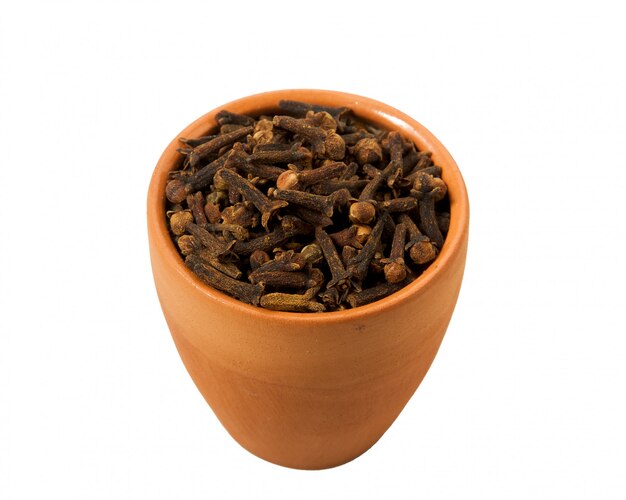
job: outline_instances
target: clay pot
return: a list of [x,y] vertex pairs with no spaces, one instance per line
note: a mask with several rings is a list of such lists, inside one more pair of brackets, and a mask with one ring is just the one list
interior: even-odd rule
[[[196,386],[232,437],[251,453],[276,464],[301,469],[321,469],[344,464],[368,450],[391,425],[420,384],[435,357],[452,314],[461,285],[468,238],[469,206],[463,179],[452,157],[437,139],[419,123],[394,108],[368,98],[332,91],[310,90],[286,90],[253,95],[216,108],[186,127],[168,146],[154,170],[148,194],[148,225],[152,268],[159,299],[177,349]],[[416,281],[385,299],[351,310],[322,313],[298,313],[276,312],[245,304],[204,285],[184,264],[169,236],[164,213],[167,175],[178,159],[178,137],[204,136],[216,123],[214,116],[221,109],[250,114],[273,112],[279,99],[293,99],[325,105],[350,107],[355,114],[390,129],[399,130],[422,149],[432,151],[434,162],[442,167],[452,208],[449,233],[438,258]]]

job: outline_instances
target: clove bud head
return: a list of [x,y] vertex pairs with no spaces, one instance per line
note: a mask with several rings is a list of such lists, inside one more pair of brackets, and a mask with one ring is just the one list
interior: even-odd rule
[[195,221],[191,212],[186,210],[173,213],[170,218],[170,227],[172,231],[175,235],[180,236],[185,233],[187,224]]
[[385,265],[384,270],[385,277],[388,283],[398,283],[404,280],[407,274],[405,265],[398,262],[393,262]]
[[334,132],[330,132],[326,137],[324,142],[325,150],[327,157],[332,160],[337,161],[341,160],[345,157],[346,147],[345,143],[342,137]]
[[292,170],[288,170],[280,174],[276,182],[276,187],[281,190],[288,190],[297,189],[299,182],[298,174]]
[[366,201],[360,201],[351,205],[349,213],[349,217],[352,222],[356,224],[370,224],[374,219],[376,215],[376,210],[373,204]]
[[182,179],[178,178],[177,179],[173,179],[167,183],[166,188],[166,196],[169,201],[173,203],[182,203],[186,199],[187,193],[185,182]]
[[414,182],[413,189],[419,193],[431,193],[435,202],[444,198],[447,193],[447,184],[440,178],[427,173],[422,173],[418,172]]
[[252,270],[256,270],[262,265],[270,261],[270,258],[266,251],[260,250],[256,250],[251,253],[249,258],[250,260],[250,265]]
[[382,148],[376,139],[372,138],[365,138],[358,141],[354,147],[353,151],[357,161],[360,165],[377,163],[382,160]]
[[306,120],[312,125],[320,128],[324,130],[329,131],[335,132],[337,128],[337,123],[330,113],[325,111],[315,112],[311,110],[307,112],[306,116]]
[[191,235],[183,235],[178,238],[177,244],[181,252],[184,256],[189,255],[195,251],[200,245],[196,238]]
[[409,253],[410,258],[417,264],[424,264],[431,261],[435,259],[436,255],[436,250],[434,246],[430,241],[425,240],[417,242],[410,248]]

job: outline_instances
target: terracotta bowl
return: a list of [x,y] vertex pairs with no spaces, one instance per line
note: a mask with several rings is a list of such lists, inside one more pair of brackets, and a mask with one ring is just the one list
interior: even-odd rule
[[[441,143],[418,122],[388,105],[356,95],[322,90],[283,90],[249,96],[216,108],[186,127],[167,147],[155,168],[149,189],[147,212],[152,269],[161,306],[180,356],[196,385],[229,434],[246,449],[265,460],[288,467],[303,469],[329,468],[350,461],[370,448],[389,428],[422,381],[437,352],[454,309],[463,276],[468,238],[469,208],[465,184],[455,162]],[[390,129],[397,129],[423,149],[431,151],[436,164],[441,165],[449,191],[451,217],[449,232],[439,256],[416,281],[387,298],[352,310],[322,313],[276,312],[245,304],[204,285],[184,264],[169,236],[164,213],[166,176],[178,161],[178,136],[191,137],[204,135],[216,125],[215,114],[223,108],[237,113],[256,114],[276,111],[279,99],[293,99],[325,105],[350,107],[356,115]]]

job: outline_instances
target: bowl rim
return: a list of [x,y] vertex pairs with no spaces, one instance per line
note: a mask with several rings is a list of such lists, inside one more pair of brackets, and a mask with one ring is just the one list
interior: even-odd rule
[[[417,121],[399,110],[379,101],[354,94],[331,90],[311,89],[285,89],[252,94],[219,106],[198,118],[176,135],[161,155],[153,172],[147,196],[147,215],[150,246],[161,248],[163,257],[185,283],[208,300],[215,301],[237,313],[249,315],[260,321],[276,321],[288,323],[312,323],[327,324],[360,320],[398,307],[411,298],[423,294],[426,289],[439,279],[452,262],[454,257],[464,246],[469,226],[469,202],[464,180],[456,163],[442,143],[427,129]],[[448,194],[450,202],[450,227],[443,246],[438,256],[416,280],[389,296],[366,305],[344,310],[318,313],[307,313],[275,311],[244,303],[205,284],[185,265],[166,226],[165,207],[166,203],[165,188],[168,174],[175,165],[174,160],[178,158],[179,137],[192,137],[217,125],[215,116],[222,108],[241,113],[261,113],[276,109],[279,99],[291,99],[325,105],[357,108],[361,113],[355,111],[356,116],[363,116],[364,112],[372,115],[365,118],[373,122],[383,121],[382,126],[398,130],[418,144],[419,148],[429,150],[443,170],[442,176],[448,186]]]

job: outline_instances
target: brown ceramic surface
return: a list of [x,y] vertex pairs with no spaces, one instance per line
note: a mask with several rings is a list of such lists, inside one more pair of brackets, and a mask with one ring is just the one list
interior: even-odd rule
[[[452,314],[461,285],[468,241],[469,207],[464,182],[452,157],[431,133],[410,117],[380,102],[350,94],[316,90],[284,90],[250,96],[216,108],[187,127],[168,146],[155,168],[148,193],[148,226],[153,274],[161,305],[179,353],[194,382],[228,432],[247,450],[273,463],[295,468],[318,469],[340,465],[360,455],[373,445],[391,425],[422,381],[436,354]],[[323,313],[298,313],[276,312],[244,304],[204,285],[184,264],[169,236],[164,214],[166,176],[178,159],[178,137],[204,136],[216,123],[214,116],[220,109],[249,114],[276,111],[277,100],[286,98],[334,106],[348,106],[357,115],[388,128],[399,130],[424,150],[432,151],[435,163],[441,166],[449,191],[451,217],[449,233],[438,259],[415,281],[386,299],[351,310]]]

